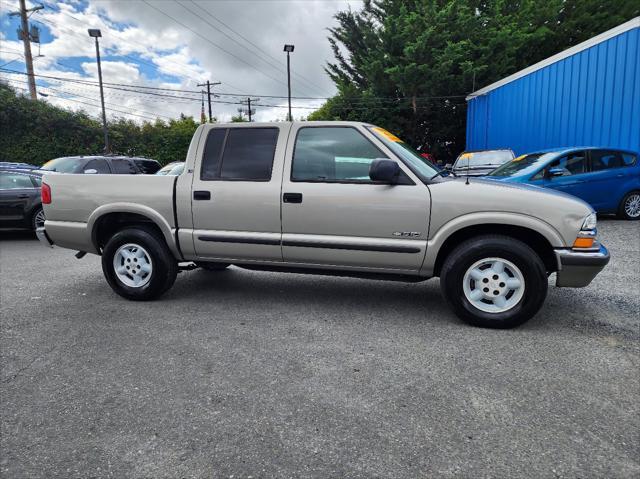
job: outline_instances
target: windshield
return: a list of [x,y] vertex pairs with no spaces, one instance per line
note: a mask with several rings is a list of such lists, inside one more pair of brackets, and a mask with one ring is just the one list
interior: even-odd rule
[[62,157],[50,161],[44,164],[41,168],[42,170],[53,171],[63,173],[74,173],[78,171],[80,167],[82,162],[78,161],[78,158],[72,157]]
[[158,175],[162,175],[163,176],[168,175],[171,170],[176,167],[175,163],[171,163],[167,165],[166,165],[159,170],[154,174]]
[[417,151],[394,135],[383,128],[377,127],[366,127],[379,139],[409,166],[423,181],[427,181],[440,171],[426,159],[421,156]]
[[527,174],[536,172],[547,160],[556,155],[556,153],[537,153],[533,154],[523,155],[501,166],[489,174],[488,176],[504,177],[525,175]]
[[470,168],[484,166],[495,166],[500,165],[513,159],[513,153],[509,150],[491,150],[489,151],[467,152],[461,154],[456,161],[454,167],[457,168]]

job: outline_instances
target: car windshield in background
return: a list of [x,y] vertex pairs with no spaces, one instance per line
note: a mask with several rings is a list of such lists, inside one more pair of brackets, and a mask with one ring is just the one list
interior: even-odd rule
[[551,157],[556,155],[556,153],[537,153],[533,154],[523,155],[501,166],[492,172],[487,176],[506,177],[518,175],[525,175],[529,173],[533,173],[545,162]]
[[78,171],[81,165],[77,158],[71,157],[62,157],[50,161],[44,164],[41,168],[42,170],[59,172],[60,173],[74,173]]
[[383,128],[377,127],[366,127],[379,139],[399,157],[411,166],[412,170],[420,176],[423,181],[427,181],[440,171],[431,163],[420,155],[417,151],[394,135]]
[[508,150],[491,150],[489,151],[467,152],[460,155],[455,164],[455,168],[470,168],[484,166],[500,165],[513,159],[513,153]]

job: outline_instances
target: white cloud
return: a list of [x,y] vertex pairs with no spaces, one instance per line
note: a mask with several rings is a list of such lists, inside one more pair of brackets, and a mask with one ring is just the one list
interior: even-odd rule
[[[333,15],[340,10],[359,7],[359,1],[328,1],[318,0],[296,1],[270,0],[217,1],[211,2],[184,0],[179,2],[150,1],[153,8],[140,1],[103,0],[86,4],[70,0],[54,3],[59,11],[52,7],[51,0],[45,0],[45,10],[33,15],[31,20],[40,22],[51,31],[55,40],[41,45],[43,56],[35,62],[36,73],[67,78],[97,80],[94,42],[87,34],[87,28],[100,28],[102,32],[101,44],[104,82],[200,90],[197,84],[208,79],[223,82],[214,91],[286,96],[286,58],[282,50],[283,43],[292,43],[297,46],[291,57],[293,96],[329,96],[336,91],[323,69],[332,56],[326,36],[328,27],[334,23]],[[120,110],[127,108],[136,113],[176,117],[181,113],[199,117],[200,103],[106,89],[107,105]],[[286,106],[286,99],[263,98],[256,106],[258,121],[285,118],[287,109],[260,105]],[[51,81],[48,86],[94,99],[98,105],[97,87],[72,83],[61,84]],[[293,110],[294,117],[306,116],[323,101],[295,100],[292,105],[300,107]],[[21,42],[6,40],[6,36],[15,37],[3,23],[0,50],[11,49],[22,52]],[[224,121],[236,113],[238,105],[214,104],[214,115]],[[75,109],[82,108],[91,113],[97,108],[49,97],[50,101]],[[267,53],[263,53],[218,22],[213,15]],[[17,9],[17,0],[3,1],[2,11]],[[0,51],[0,58],[3,63],[17,57]],[[221,97],[225,101],[236,101],[236,97]],[[87,98],[75,98],[88,103],[93,103]],[[246,48],[230,40],[229,35]],[[69,63],[76,67],[70,72]],[[188,96],[199,98],[197,93]]]

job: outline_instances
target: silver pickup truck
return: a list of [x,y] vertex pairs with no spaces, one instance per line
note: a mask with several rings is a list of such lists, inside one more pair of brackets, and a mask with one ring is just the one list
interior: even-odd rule
[[116,293],[131,300],[148,300],[160,296],[172,286],[180,269],[198,266],[211,271],[223,270],[231,264],[241,268],[418,281],[440,276],[442,293],[455,313],[465,321],[478,326],[502,328],[518,326],[536,314],[546,298],[549,274],[556,273],[556,286],[586,287],[609,261],[608,251],[596,240],[596,215],[586,203],[567,195],[535,187],[510,185],[487,180],[446,177],[396,136],[381,128],[356,122],[289,122],[285,123],[218,124],[200,125],[191,141],[183,174],[176,176],[77,175],[45,174],[42,192],[46,223],[37,233],[44,243],[71,249],[101,255],[104,277]]

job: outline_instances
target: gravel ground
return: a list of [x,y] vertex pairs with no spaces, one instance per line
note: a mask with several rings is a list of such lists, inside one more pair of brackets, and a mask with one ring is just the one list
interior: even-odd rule
[[173,289],[162,300],[149,303],[128,302],[113,294],[102,278],[99,259],[93,255],[77,261],[70,250],[46,249],[28,235],[0,233],[1,367],[1,477],[364,477],[464,477],[615,478],[640,476],[640,224],[605,219],[600,226],[601,239],[611,250],[612,262],[587,289],[551,289],[543,310],[527,324],[513,331],[482,330],[464,325],[445,307],[437,280],[416,284],[253,272],[233,268],[219,274],[199,270],[181,273]]

